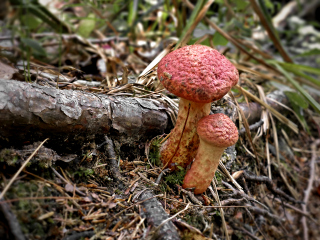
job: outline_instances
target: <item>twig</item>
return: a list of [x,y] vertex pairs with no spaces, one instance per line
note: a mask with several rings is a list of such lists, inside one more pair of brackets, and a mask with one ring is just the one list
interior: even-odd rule
[[235,195],[238,195],[244,198],[249,201],[252,201],[260,205],[266,209],[269,210],[269,208],[265,205],[253,198],[247,195],[246,193],[242,192],[239,191],[232,187],[231,185],[224,181],[222,181],[222,185],[223,184],[227,187],[231,189]]
[[155,230],[156,231],[157,231],[165,224],[176,217],[177,216],[188,209],[190,205],[190,204],[189,202],[185,208],[174,215],[168,218],[161,223]]
[[243,192],[243,189],[233,177],[229,172],[224,165],[220,159],[219,164],[219,166],[223,173],[225,173],[227,176],[236,187],[240,192]]
[[292,205],[282,201],[281,200],[277,198],[273,198],[273,200],[277,201],[277,202],[282,204],[288,208],[289,208],[304,216],[308,218],[315,223],[318,224],[316,220],[313,218],[311,216],[309,212],[304,212],[300,209]]
[[[190,206],[194,207],[205,208],[211,209],[209,208],[218,208],[216,209],[223,208],[242,208],[240,207],[246,208],[251,206],[244,205],[234,206],[236,205],[228,206],[211,206],[195,205],[194,204]],[[177,200],[169,198],[167,198],[163,196],[158,196],[166,200],[172,201],[178,203],[182,205],[187,205],[187,203],[181,202]]]
[[[279,217],[271,213],[270,213],[268,209],[264,209],[254,206],[248,205],[244,205],[246,206],[241,206],[244,207],[246,209],[250,210],[250,211],[259,216],[260,215],[268,217],[269,219],[273,219],[274,221],[277,225],[281,225],[283,222],[283,220]],[[238,202],[237,202],[232,203],[236,205],[239,204],[239,205],[242,203]],[[253,219],[254,221],[254,218]]]
[[138,172],[138,175],[144,180],[152,185],[156,187],[158,186],[158,184],[152,181],[143,175],[142,173]]
[[10,199],[2,201],[0,201],[0,205],[4,203],[15,202],[17,202],[23,200],[42,200],[46,199],[50,200],[54,199],[58,200],[62,199],[71,200],[82,200],[82,198],[78,197],[73,197],[67,196],[69,197],[55,196],[51,196],[49,197],[21,197],[14,199]]
[[251,174],[246,171],[244,171],[243,174],[244,178],[251,181],[256,181],[261,183],[262,182],[266,184],[268,188],[274,195],[278,195],[284,198],[289,201],[296,203],[301,203],[301,202],[296,200],[279,189],[275,186],[271,179],[265,176],[255,176]]
[[162,170],[158,177],[156,181],[156,184],[159,184],[162,178],[162,177],[165,173],[170,171],[169,167],[168,169],[166,169]]
[[[9,205],[6,201],[2,202],[2,201],[0,203],[0,211],[2,216],[3,214],[4,219],[8,226],[12,235],[13,235],[14,240],[25,240],[25,238],[23,234],[16,216],[13,214]],[[0,199],[0,200],[4,200],[2,199]]]
[[106,148],[106,152],[107,152],[110,164],[110,170],[112,174],[112,176],[116,179],[121,181],[122,179],[116,159],[116,153],[115,153],[113,141],[106,135],[105,134],[105,139],[107,144]]
[[152,142],[156,137],[152,138],[149,142],[148,140],[145,144],[145,153],[147,160],[149,164],[152,169],[154,168],[151,162],[150,163],[149,154],[150,150],[150,146]]
[[138,230],[143,223],[145,219],[146,218],[142,218],[138,224],[137,225],[133,233],[132,234],[131,239],[135,239],[134,238]]
[[111,221],[112,221],[126,211],[134,207],[135,206],[140,204],[144,202],[154,198],[163,196],[163,194],[158,194],[160,195],[155,195],[151,197],[135,203],[132,205],[121,211],[113,216],[110,220]]
[[248,208],[245,208],[245,210],[252,220],[260,233],[263,237],[265,239],[267,239],[265,235],[265,233],[264,235],[257,223],[255,219],[252,215],[250,211],[249,212]]
[[[307,206],[312,188],[313,188],[313,184],[315,176],[315,165],[317,157],[316,151],[317,149],[316,148],[319,144],[320,146],[320,139],[318,139],[311,145],[312,155],[310,165],[310,175],[307,189],[305,191],[305,195],[303,201],[302,208],[303,212],[307,214]],[[309,239],[308,232],[308,227],[307,222],[305,217],[303,216],[301,220],[303,227],[303,232],[304,240],[308,240]]]
[[82,232],[76,233],[72,235],[64,237],[62,240],[76,240],[89,237],[91,237],[96,233],[93,231],[85,231],[87,232]]
[[[263,119],[249,126],[249,130],[251,131],[256,129],[263,125],[264,124],[264,120]],[[239,135],[242,135],[246,133],[246,129],[244,127],[239,130]]]
[[181,192],[182,192],[186,194],[190,197],[191,201],[199,205],[202,205],[202,203],[196,198],[192,192],[182,189],[181,188]]
[[238,204],[238,203],[243,201],[246,199],[244,198],[237,199],[229,198],[228,199],[221,201],[221,206],[227,206],[225,205],[236,204],[234,203]]
[[32,176],[39,179],[52,185],[60,192],[63,192],[64,191],[63,187],[59,186],[59,185],[54,183],[54,182],[48,180],[34,174],[25,170],[23,170],[23,172]]
[[48,138],[44,140],[38,147],[23,164],[17,172],[10,181],[4,189],[0,195],[0,198],[1,200],[6,193],[12,184],[21,172],[26,166],[29,162],[34,156],[37,152],[48,139]]
[[[50,165],[50,167],[55,174],[63,181],[67,184],[72,184],[66,180],[62,175],[61,177],[61,173],[60,175],[57,170],[56,170],[52,167]],[[75,191],[81,195],[84,196],[86,196],[86,194],[82,192],[75,186]]]
[[282,220],[277,216],[264,209],[257,207],[252,206],[248,206],[248,209],[258,215],[262,215],[274,220],[277,225],[281,225],[282,224]]
[[[217,203],[218,201],[219,206],[221,206],[221,201],[220,203],[219,195],[217,189],[216,182],[215,184],[216,179],[215,176],[213,180],[212,179],[212,183],[213,185],[215,190],[215,194],[214,195],[213,190],[211,186],[209,186],[209,189],[212,194],[216,199]],[[229,236],[227,227],[224,215],[224,212],[222,208],[219,209],[222,219],[223,227],[226,235],[226,239],[229,240],[230,238]]]
[[247,235],[253,239],[255,240],[259,240],[261,239],[255,236],[250,232],[244,228],[235,226],[235,224],[231,223],[232,227],[233,228],[237,230],[242,232],[243,233]]

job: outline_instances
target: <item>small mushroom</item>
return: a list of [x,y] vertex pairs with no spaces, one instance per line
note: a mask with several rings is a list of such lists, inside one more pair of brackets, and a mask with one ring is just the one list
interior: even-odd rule
[[179,109],[177,120],[175,127],[172,131],[169,139],[162,145],[161,152],[161,161],[172,170],[176,169],[177,164],[184,168],[194,159],[199,145],[199,138],[196,132],[196,123],[203,117],[209,115],[211,107],[211,102],[221,99],[238,81],[239,74],[236,68],[232,65],[230,61],[217,51],[209,47],[201,45],[191,45],[183,47],[172,52],[165,56],[158,64],[158,78],[166,89],[180,98]]
[[238,138],[238,131],[235,125],[229,117],[221,113],[218,113],[203,117],[198,123],[197,128],[197,132],[200,138],[200,142],[196,157],[192,164],[191,168],[187,173],[184,179],[183,184],[183,188],[195,188],[194,193],[196,194],[200,194],[206,191],[212,180],[219,164],[219,161],[223,153],[226,148],[233,145],[237,142]]

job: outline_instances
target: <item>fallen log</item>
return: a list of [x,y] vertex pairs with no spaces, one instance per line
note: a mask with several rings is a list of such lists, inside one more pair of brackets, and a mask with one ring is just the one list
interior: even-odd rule
[[50,144],[60,148],[71,149],[73,145],[78,147],[82,144],[89,142],[98,136],[102,136],[106,134],[110,135],[122,144],[135,145],[159,135],[169,131],[170,125],[169,117],[166,112],[167,106],[155,100],[129,97],[113,96],[70,90],[60,90],[50,87],[11,80],[0,80],[0,148],[13,145],[18,146],[30,142],[38,141],[45,138],[50,138]]

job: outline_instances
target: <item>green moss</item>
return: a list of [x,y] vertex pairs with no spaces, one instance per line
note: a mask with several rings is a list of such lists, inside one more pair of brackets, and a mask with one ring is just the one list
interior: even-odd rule
[[215,176],[216,178],[218,183],[221,183],[223,176],[219,171],[217,171],[215,172]]
[[167,185],[166,184],[162,182],[162,183],[159,184],[159,190],[164,193],[165,193],[167,189]]
[[45,220],[47,221],[47,222],[51,224],[54,224],[56,222],[51,218],[49,218]]
[[94,170],[89,168],[85,168],[81,166],[78,170],[79,171],[74,172],[75,177],[77,174],[80,177],[86,177],[90,176],[94,174]]
[[15,166],[18,160],[19,159],[17,155],[15,155],[14,151],[10,149],[4,149],[0,151],[0,160],[1,162],[5,162],[10,166]]
[[35,221],[31,223],[30,224],[30,229],[28,230],[31,230],[33,235],[45,236],[46,235],[45,230],[43,226],[40,222],[36,221]]
[[161,145],[160,143],[162,139],[163,138],[157,137],[153,139],[152,138],[150,145],[149,152],[149,156],[148,156],[151,163],[152,164],[157,166],[161,166],[160,153],[160,149]]
[[187,214],[183,217],[186,222],[190,225],[192,223],[192,219],[193,217],[189,214]]
[[184,177],[185,177],[186,171],[185,169],[179,166],[178,165],[178,170],[164,177],[165,180],[168,185],[174,185],[179,184],[177,185],[182,185]]
[[115,192],[117,195],[121,195],[122,193],[122,191],[118,189],[116,189]]
[[183,220],[187,222],[190,225],[194,227],[199,229],[203,229],[203,224],[200,214],[199,216],[199,212],[190,212],[190,214],[186,214],[183,216]]

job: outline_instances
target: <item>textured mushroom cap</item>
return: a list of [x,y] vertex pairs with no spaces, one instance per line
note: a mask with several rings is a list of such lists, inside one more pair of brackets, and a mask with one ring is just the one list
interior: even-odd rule
[[198,123],[197,128],[197,132],[201,140],[205,141],[217,147],[225,148],[232,145],[236,143],[238,139],[238,132],[237,128],[231,119],[227,115],[220,113],[204,116]]
[[237,70],[227,58],[226,58],[216,50],[206,46],[200,45],[189,45],[176,50],[166,55],[158,64],[158,78],[166,89],[177,96],[196,102],[207,103],[221,99],[231,88],[233,86],[237,84],[239,78],[239,74]]

